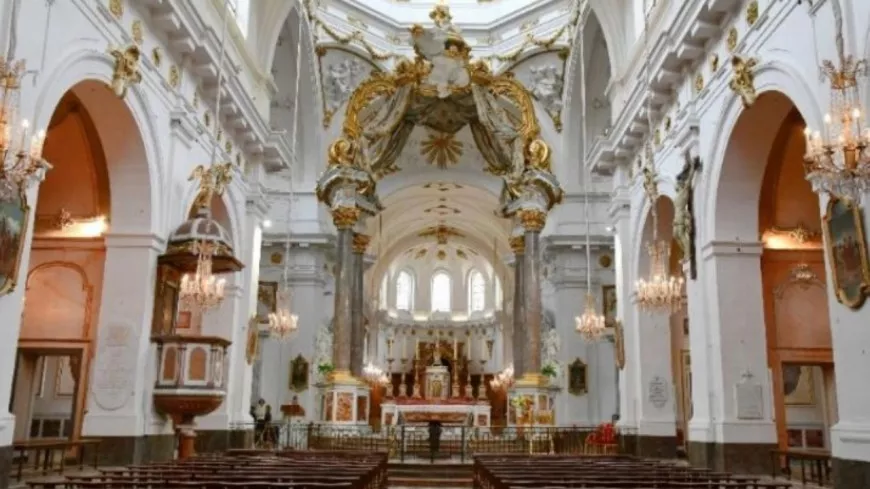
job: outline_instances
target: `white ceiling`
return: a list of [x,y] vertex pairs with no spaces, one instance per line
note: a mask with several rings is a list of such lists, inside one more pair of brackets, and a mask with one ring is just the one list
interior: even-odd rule
[[[531,16],[546,8],[565,3],[560,0],[449,0],[445,2],[450,8],[454,23],[458,28],[466,27],[473,28],[494,27],[505,22]],[[413,24],[430,24],[429,13],[442,0],[330,0],[329,4],[339,9],[355,10],[398,26],[409,26]]]

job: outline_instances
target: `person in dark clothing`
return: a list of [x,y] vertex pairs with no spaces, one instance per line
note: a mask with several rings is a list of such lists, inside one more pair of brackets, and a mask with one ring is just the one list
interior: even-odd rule
[[428,429],[429,431],[429,435],[430,455],[433,457],[439,452],[440,448],[440,439],[442,430],[442,426],[440,422],[436,421],[430,421]]
[[252,406],[250,413],[255,422],[255,440],[258,445],[262,442],[265,429],[267,423],[265,418],[268,406],[266,404],[263,398],[259,399],[257,404]]

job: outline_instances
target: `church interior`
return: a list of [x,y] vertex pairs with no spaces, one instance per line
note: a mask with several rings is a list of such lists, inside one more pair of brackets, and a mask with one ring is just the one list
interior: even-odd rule
[[870,278],[864,203],[870,202],[870,78],[870,2],[857,0],[82,0],[0,1],[0,150],[0,487],[313,487],[372,488],[651,487],[867,489],[870,485],[870,319],[866,307]]

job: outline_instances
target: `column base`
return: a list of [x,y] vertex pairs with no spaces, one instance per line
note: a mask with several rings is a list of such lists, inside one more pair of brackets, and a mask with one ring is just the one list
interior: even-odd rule
[[[549,385],[548,378],[544,376],[527,374],[517,381],[509,391],[508,412],[508,426],[552,426],[556,424],[556,416],[553,395],[554,388]],[[515,399],[524,399],[523,407],[517,407]]]
[[11,483],[12,465],[13,451],[12,446],[2,446],[0,449],[0,489],[7,489]]
[[834,489],[865,489],[870,487],[870,462],[866,461],[861,461],[841,459],[834,457],[832,460],[832,466]]
[[663,436],[637,435],[636,438],[635,452],[638,456],[647,457],[669,459],[674,459],[678,457],[677,449],[678,449],[676,436]]
[[716,471],[723,471],[746,474],[771,474],[771,460],[770,451],[777,448],[777,444],[755,443],[731,443],[725,444],[710,442],[703,442],[689,441],[687,453],[691,465],[709,468]]
[[330,376],[324,397],[324,421],[334,424],[354,426],[369,425],[369,419],[371,390],[369,386],[346,371],[336,371]]

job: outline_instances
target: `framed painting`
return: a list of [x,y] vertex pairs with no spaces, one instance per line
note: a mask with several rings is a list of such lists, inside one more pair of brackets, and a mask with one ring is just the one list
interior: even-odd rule
[[612,327],[615,323],[617,315],[617,298],[615,285],[606,285],[602,287],[602,309],[605,320],[606,327]]
[[18,198],[8,201],[0,201],[0,296],[6,295],[14,290],[17,284],[20,261],[23,250],[30,209],[26,201],[26,197],[22,192]]
[[864,234],[862,214],[857,204],[832,197],[828,203],[823,228],[826,248],[837,298],[839,302],[852,309],[861,308],[870,290],[870,266],[868,266],[867,247]]
[[815,404],[815,393],[813,367],[805,365],[783,365],[782,370],[783,379],[784,401],[785,405],[798,406],[811,406]]
[[578,396],[584,394],[588,391],[587,376],[587,365],[578,357],[574,362],[569,365],[568,370],[568,390],[570,394]]
[[269,314],[277,312],[277,298],[278,282],[258,282],[257,307],[257,319],[259,323],[267,323],[268,321]]
[[306,390],[309,385],[309,363],[300,353],[295,359],[291,361],[290,370],[290,389],[296,392],[301,392]]

